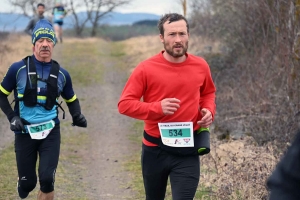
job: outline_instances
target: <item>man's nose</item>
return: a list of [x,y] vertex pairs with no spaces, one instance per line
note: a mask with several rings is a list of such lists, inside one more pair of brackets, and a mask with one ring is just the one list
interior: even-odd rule
[[181,36],[178,34],[176,34],[175,38],[175,42],[181,42]]
[[44,40],[42,43],[43,48],[44,47],[49,45],[48,44],[47,40]]

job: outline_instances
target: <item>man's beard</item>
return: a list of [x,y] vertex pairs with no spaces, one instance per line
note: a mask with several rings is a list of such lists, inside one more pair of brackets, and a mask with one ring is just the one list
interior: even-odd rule
[[[188,49],[188,41],[183,45],[175,45],[170,48],[170,45],[168,43],[164,43],[164,48],[168,54],[175,58],[177,58],[181,57],[185,55]],[[174,50],[175,49],[173,48],[177,46],[179,46],[183,49],[180,51],[179,52]]]

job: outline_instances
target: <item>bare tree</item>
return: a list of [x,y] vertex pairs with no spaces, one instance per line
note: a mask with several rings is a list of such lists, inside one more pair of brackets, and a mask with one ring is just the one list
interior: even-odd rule
[[34,14],[36,13],[37,5],[38,3],[42,3],[45,4],[45,10],[51,10],[52,8],[53,0],[7,0],[12,6],[17,8],[21,10],[23,15],[28,17],[32,16],[32,12]]
[[84,16],[79,16],[79,12],[77,10],[85,6],[82,1],[70,0],[68,2],[70,6],[69,11],[72,14],[73,18],[73,24],[76,35],[77,36],[82,36],[82,33],[85,27],[87,22],[88,22],[90,17],[90,13],[86,11],[84,12]]
[[[99,22],[103,17],[111,12],[116,9],[116,8],[129,3],[131,1],[129,0],[84,0],[85,4],[86,4],[87,12],[88,12],[90,17],[89,19],[92,25],[91,35],[92,37],[96,36],[97,30],[99,23]],[[100,10],[103,9],[103,11]]]
[[[99,23],[102,18],[110,13],[118,7],[129,3],[131,1],[129,0],[86,0],[82,1],[76,0],[69,0],[68,3],[70,6],[70,11],[73,17],[74,27],[77,36],[82,36],[82,33],[85,28],[86,27],[88,22],[90,22],[92,26],[91,35],[92,37],[96,36],[97,30]],[[85,9],[84,14],[80,13],[79,13],[78,9],[83,8]]]

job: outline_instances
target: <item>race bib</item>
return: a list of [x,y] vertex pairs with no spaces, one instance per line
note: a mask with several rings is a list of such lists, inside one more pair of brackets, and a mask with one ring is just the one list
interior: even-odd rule
[[194,147],[193,123],[191,122],[171,122],[169,123],[158,123],[159,128],[162,142],[165,145],[173,147]]
[[51,120],[49,121],[37,124],[26,125],[29,133],[32,139],[36,139],[38,140],[46,138],[53,128],[54,128],[55,124],[53,120]]

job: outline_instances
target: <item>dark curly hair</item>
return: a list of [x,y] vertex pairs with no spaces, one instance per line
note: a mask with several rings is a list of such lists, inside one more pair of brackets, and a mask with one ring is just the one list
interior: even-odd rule
[[37,5],[37,9],[40,5],[41,6],[45,8],[45,5],[42,3],[38,3]]
[[186,22],[187,30],[188,34],[189,32],[189,25],[186,18],[183,15],[175,13],[168,13],[170,14],[166,14],[162,16],[158,22],[158,25],[157,26],[161,35],[164,35],[164,29],[163,24],[168,21],[169,21],[169,24],[176,21],[183,20]]

